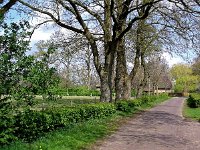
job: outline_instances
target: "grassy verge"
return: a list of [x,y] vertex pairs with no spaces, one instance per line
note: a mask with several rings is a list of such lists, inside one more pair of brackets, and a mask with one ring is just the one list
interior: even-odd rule
[[70,128],[66,129],[62,129],[46,134],[46,136],[39,139],[31,144],[19,142],[20,143],[15,143],[9,146],[1,148],[1,150],[28,150],[26,149],[33,150],[75,150],[82,149],[88,147],[89,147],[90,144],[94,143],[97,139],[101,138],[115,130],[116,130],[117,126],[114,122],[118,121],[120,117],[120,116],[116,114],[111,117],[108,117],[104,119],[98,119],[87,121],[89,122],[80,123]]
[[21,142],[15,143],[5,147],[1,148],[0,149],[1,150],[28,150],[26,149],[33,150],[72,150],[85,149],[89,149],[91,146],[93,144],[98,140],[103,138],[117,130],[118,127],[128,119],[128,117],[132,117],[135,114],[139,112],[150,108],[166,100],[167,99],[157,99],[157,100],[148,104],[142,105],[142,107],[138,107],[138,109],[134,109],[131,113],[127,113],[119,112],[113,115],[114,116],[107,117],[103,119],[96,119],[74,125],[73,127],[62,129],[49,133],[45,136],[29,144],[27,143]]
[[191,108],[187,106],[186,102],[185,101],[183,112],[184,117],[188,118],[189,119],[200,121],[200,108]]
[[161,98],[147,104],[145,104],[138,108],[138,109],[142,111],[147,110],[165,101],[169,99],[171,97],[167,97],[165,98]]

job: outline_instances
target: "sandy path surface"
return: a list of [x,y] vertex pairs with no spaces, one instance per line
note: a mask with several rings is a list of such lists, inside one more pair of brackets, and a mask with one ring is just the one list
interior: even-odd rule
[[185,121],[182,115],[182,109],[184,101],[184,98],[173,98],[167,101],[132,119],[126,124],[121,127],[118,131],[106,139],[99,145],[93,149],[100,150],[200,150],[200,123],[197,122]]

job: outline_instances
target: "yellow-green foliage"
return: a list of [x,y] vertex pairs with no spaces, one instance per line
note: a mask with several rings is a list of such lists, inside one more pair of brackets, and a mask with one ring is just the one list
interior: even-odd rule
[[177,64],[173,66],[170,71],[173,78],[176,80],[175,89],[176,92],[184,92],[195,91],[197,89],[197,85],[199,81],[198,78],[198,76],[193,74],[193,71],[191,66],[184,64]]

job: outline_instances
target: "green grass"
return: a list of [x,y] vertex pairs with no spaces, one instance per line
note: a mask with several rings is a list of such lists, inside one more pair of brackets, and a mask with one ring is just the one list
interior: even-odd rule
[[143,111],[152,107],[162,102],[167,99],[159,99],[147,105],[144,105],[136,110],[135,109],[130,113],[117,112],[117,113],[109,117],[103,119],[99,119],[91,120],[86,122],[80,123],[69,128],[60,129],[46,134],[46,136],[42,137],[39,139],[29,144],[27,143],[22,142],[14,143],[8,146],[1,148],[0,149],[1,150],[72,150],[87,149],[91,149],[92,146],[96,141],[101,139],[112,133],[117,130],[118,127],[125,122],[129,117],[133,117],[136,113]]
[[[63,99],[79,99],[77,100],[84,99],[82,100],[91,99],[100,99],[100,97],[98,96],[62,96]],[[36,95],[36,99],[42,99],[42,96],[40,95]]]
[[88,96],[63,96],[62,99],[54,100],[56,101],[44,100],[43,101],[42,96],[37,95],[35,101],[35,106],[34,104],[32,108],[38,110],[54,107],[64,107],[73,106],[81,104],[88,104],[95,103],[99,103],[99,97],[95,96],[92,97]]
[[194,120],[200,120],[200,108],[191,108],[187,106],[186,102],[185,101],[183,112],[184,117]]
[[33,150],[73,150],[82,149],[88,147],[98,139],[99,139],[109,134],[117,129],[117,125],[115,122],[119,121],[121,118],[121,116],[117,114],[114,115],[103,119],[99,119],[91,120],[90,121],[78,124],[70,128],[62,129],[49,133],[45,136],[30,144],[26,143],[15,143],[11,145],[6,147],[0,148],[0,150],[28,150],[26,149]]
[[165,101],[171,97],[164,97],[166,98],[161,98],[147,104],[142,105],[140,108],[137,108],[142,111],[147,110],[153,107],[154,107],[159,104]]

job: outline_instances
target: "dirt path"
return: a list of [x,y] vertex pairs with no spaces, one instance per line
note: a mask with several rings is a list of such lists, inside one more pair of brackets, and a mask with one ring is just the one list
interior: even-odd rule
[[200,123],[194,122],[185,121],[182,116],[182,109],[184,98],[173,98],[165,102],[158,106],[153,108],[146,112],[129,121],[126,125],[122,126],[118,131],[103,142],[99,145],[93,149],[100,150],[200,150]]

